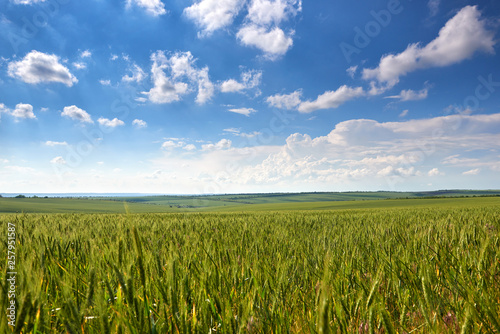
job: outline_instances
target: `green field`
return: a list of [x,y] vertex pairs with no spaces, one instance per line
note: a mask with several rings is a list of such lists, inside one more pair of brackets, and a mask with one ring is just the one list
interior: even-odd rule
[[[7,235],[10,223],[15,232],[16,309],[17,316],[15,332],[30,333],[500,333],[500,197],[479,197],[474,198],[402,199],[356,201],[242,204],[202,208],[218,212],[132,213],[144,207],[174,208],[164,205],[129,203],[126,211],[123,202],[90,200],[68,200],[66,210],[74,210],[75,201],[80,201],[81,209],[102,210],[117,210],[122,213],[0,214],[0,220],[5,242],[0,243],[0,253],[7,254]],[[7,262],[0,263],[1,284],[0,305],[6,311],[9,304]],[[4,315],[0,324],[0,333],[12,332]]]
[[[151,196],[117,197],[31,198],[0,198],[0,213],[150,213],[173,212],[230,211],[289,210],[334,209],[355,208],[392,207],[437,204],[455,202],[459,203],[465,198],[479,198],[478,201],[491,201],[487,198],[500,198],[500,191],[443,190],[430,192],[354,192],[332,193],[300,193],[266,194],[214,195],[192,196]],[[404,199],[410,199],[410,201],[401,201]]]

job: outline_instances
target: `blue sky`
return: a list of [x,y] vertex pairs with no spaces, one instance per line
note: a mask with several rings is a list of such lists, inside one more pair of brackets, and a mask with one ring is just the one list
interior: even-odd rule
[[193,194],[249,192],[381,190],[428,190],[449,188],[500,189],[500,65],[498,55],[500,20],[500,2],[492,0],[475,1],[402,1],[198,0],[194,1],[138,0],[8,0],[0,2],[0,192],[125,192]]

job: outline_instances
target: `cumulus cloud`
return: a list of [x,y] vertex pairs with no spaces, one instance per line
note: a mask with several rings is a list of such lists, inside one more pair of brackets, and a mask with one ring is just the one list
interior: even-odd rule
[[79,108],[74,105],[70,106],[68,106],[64,107],[63,112],[60,114],[64,117],[68,117],[75,120],[79,121],[82,123],[93,123],[93,120],[92,120],[90,115],[84,110]]
[[401,101],[405,101],[422,100],[427,98],[428,94],[428,90],[429,89],[425,88],[419,91],[415,91],[410,89],[401,91],[400,94],[392,96],[388,96],[385,98],[398,99]]
[[235,108],[231,109],[228,109],[228,111],[235,113],[236,113],[247,116],[248,118],[250,115],[251,114],[257,112],[255,109],[251,108]]
[[254,88],[259,86],[262,78],[262,71],[252,70],[242,72],[241,77],[241,81],[237,81],[233,79],[225,80],[220,86],[220,90],[225,93],[234,92],[239,92],[245,90]]
[[363,70],[363,78],[367,80],[373,79],[390,87],[399,82],[400,77],[416,70],[435,67],[443,67],[455,64],[470,58],[477,52],[494,53],[494,46],[496,42],[494,38],[494,32],[487,29],[486,21],[481,19],[481,13],[476,6],[466,6],[457,13],[454,17],[450,19],[440,31],[438,36],[431,42],[424,46],[419,43],[409,45],[406,50],[398,54],[390,54],[382,57],[377,68]]
[[132,123],[132,125],[136,127],[137,128],[145,128],[147,127],[147,123],[145,121],[138,119],[134,119]]
[[273,59],[286,53],[293,45],[293,40],[291,36],[293,36],[293,32],[286,34],[281,28],[277,27],[271,28],[271,29],[253,24],[249,24],[241,28],[236,35],[243,45],[248,46],[255,47],[265,52],[269,59]]
[[145,72],[143,71],[141,67],[134,63],[129,67],[129,71],[130,71],[132,75],[127,74],[122,77],[122,81],[127,82],[135,82],[140,83],[146,76]]
[[80,55],[81,58],[90,58],[92,55],[91,51],[87,50],[85,50],[81,52]]
[[169,141],[165,141],[162,145],[161,148],[167,150],[178,147],[181,147],[182,145],[182,144],[180,145],[172,140],[167,140]]
[[195,22],[203,31],[199,34],[200,37],[210,35],[215,31],[231,24],[238,13],[239,13],[246,1],[244,0],[201,0],[191,6],[184,9],[184,15]]
[[67,163],[63,157],[61,156],[60,156],[53,158],[50,162],[50,163],[55,164],[57,164],[62,165]]
[[430,170],[427,174],[429,176],[437,176],[442,174],[439,170],[438,168],[434,168]]
[[[282,22],[287,20],[295,15],[302,10],[302,5],[301,0],[278,0],[274,1],[266,0],[200,0],[192,5],[184,9],[184,15],[196,23],[201,30],[198,34],[200,38],[211,35],[213,32],[231,25],[236,17],[247,3],[246,7],[248,10],[243,23],[240,27],[236,35],[238,39],[243,45],[257,48],[263,51],[268,59],[275,59],[284,54],[292,47],[294,31],[292,30],[285,32],[281,26]],[[226,85],[229,87],[237,87],[237,81],[233,79],[234,80]]]
[[285,32],[280,26],[283,22],[296,15],[302,10],[302,4],[300,0],[279,0],[275,1],[265,0],[252,0],[249,6],[247,15],[245,19],[246,23],[241,27],[236,36],[243,45],[257,48],[263,51],[268,59],[274,59],[285,54],[293,45],[293,39],[294,31],[292,30]]
[[86,63],[80,62],[74,62],[73,65],[76,69],[86,69],[87,65]]
[[59,62],[59,57],[55,55],[47,54],[37,51],[30,51],[22,60],[9,62],[8,71],[9,76],[19,79],[27,83],[36,84],[46,82],[57,82],[62,83],[69,87],[78,82],[77,78],[71,74],[68,68],[67,68]]
[[[492,115],[456,115],[409,121],[381,123],[373,120],[357,119],[338,123],[328,135],[312,138],[306,134],[293,134],[288,137],[284,146],[278,148],[259,163],[243,168],[234,174],[234,180],[251,183],[269,182],[276,184],[285,181],[289,184],[294,181],[305,183],[311,182],[319,184],[326,182],[333,185],[348,180],[376,180],[392,183],[425,175],[432,176],[444,175],[440,168],[435,167],[449,152],[463,152],[473,149],[490,150],[496,153],[500,147],[500,138],[495,128],[500,126],[500,114]],[[435,165],[429,170],[429,165]]]
[[111,120],[106,118],[101,117],[98,119],[98,123],[103,126],[112,128],[125,125],[125,123],[117,118],[115,118]]
[[4,105],[6,104],[0,103],[0,114],[3,113],[9,113],[10,111],[11,110]]
[[293,0],[279,0],[275,1],[265,0],[252,0],[248,10],[247,19],[256,24],[263,25],[279,25],[284,20],[296,15],[302,10],[302,6],[301,1]]
[[288,110],[296,108],[302,102],[301,100],[302,90],[298,90],[294,92],[289,94],[277,94],[269,97],[265,100],[269,105],[281,109],[288,109]]
[[214,93],[214,86],[209,77],[208,72],[208,67],[200,68],[195,66],[196,60],[190,52],[178,52],[168,55],[163,51],[157,51],[150,56],[153,62],[151,72],[154,86],[150,91],[142,93],[148,96],[150,101],[157,104],[174,102],[180,100],[182,96],[187,94],[192,91],[197,89],[198,93],[196,99],[197,104],[203,104],[209,101],[212,97]]
[[196,150],[196,146],[193,144],[186,144],[186,142],[178,138],[166,138],[169,139],[162,143],[162,144],[161,148],[165,151],[170,152],[178,148],[182,149],[186,151],[192,151]]
[[217,142],[218,143],[212,144],[213,143],[202,145],[202,150],[206,151],[219,150],[226,150],[232,147],[232,141],[224,138]]
[[346,102],[355,98],[360,97],[366,95],[362,87],[351,87],[344,85],[333,91],[328,91],[318,96],[316,100],[312,101],[307,101],[301,102],[298,108],[299,112],[304,113],[309,113],[321,109],[325,109],[338,108],[342,104]]
[[185,145],[184,147],[182,147],[183,149],[188,151],[192,151],[196,150],[196,146],[193,144],[189,144]]
[[310,113],[317,110],[337,108],[346,102],[359,97],[366,96],[367,94],[362,87],[351,87],[344,85],[333,91],[327,91],[317,97],[316,100],[310,101],[311,100],[305,101],[301,100],[302,92],[300,89],[290,94],[278,94],[270,96],[265,101],[271,106],[282,109],[296,109],[302,113]]
[[17,118],[26,119],[36,119],[36,117],[33,112],[33,106],[29,104],[25,104],[21,103],[16,105],[15,109],[12,111],[11,115]]
[[145,9],[147,13],[151,15],[156,16],[162,15],[167,13],[166,9],[165,11],[165,6],[161,0],[127,0],[127,7],[130,8],[132,4],[134,4],[139,7]]
[[103,79],[99,80],[99,83],[104,86],[109,86],[111,85],[111,81],[108,79],[104,80],[106,79]]

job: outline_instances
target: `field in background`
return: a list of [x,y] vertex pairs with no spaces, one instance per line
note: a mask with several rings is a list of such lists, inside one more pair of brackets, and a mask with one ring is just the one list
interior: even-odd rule
[[[209,211],[242,211],[312,209],[333,209],[391,207],[427,205],[433,203],[446,205],[457,201],[457,205],[462,202],[464,197],[480,201],[498,201],[500,197],[500,191],[482,191],[448,190],[446,191],[420,192],[364,192],[264,194],[215,195],[193,196],[148,196],[114,197],[85,197],[63,198],[0,198],[0,213],[78,213],[123,213],[127,212],[137,213]],[[481,196],[479,200],[477,196]]]
[[[0,225],[5,232],[9,221],[16,225],[17,317],[17,332],[32,333],[288,333],[500,333],[500,197],[458,199],[426,199],[236,205],[232,208],[281,209],[281,211],[120,214],[0,214]],[[5,260],[0,265],[1,286],[0,307],[6,310],[8,305]],[[4,315],[0,320],[0,332],[9,333]],[[326,209],[336,205],[336,210],[306,211],[284,209]],[[6,254],[6,243],[1,242],[0,253]],[[129,212],[139,203],[129,203]]]

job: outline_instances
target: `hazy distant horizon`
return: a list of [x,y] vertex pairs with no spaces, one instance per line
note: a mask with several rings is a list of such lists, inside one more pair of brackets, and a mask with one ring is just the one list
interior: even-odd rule
[[318,193],[372,193],[381,192],[404,193],[434,192],[447,191],[486,191],[484,192],[493,191],[500,191],[500,189],[463,189],[457,188],[455,189],[418,190],[400,191],[379,190],[373,191],[368,190],[368,191],[357,190],[351,191],[334,191],[300,192],[265,192],[243,193],[235,193],[191,194],[145,193],[21,193],[23,192],[15,193],[0,193],[0,196],[7,198],[15,197],[19,195],[23,195],[29,197],[35,196],[40,197],[48,196],[49,197],[130,197],[153,196],[202,196],[225,195],[236,195],[269,194],[285,194]]

